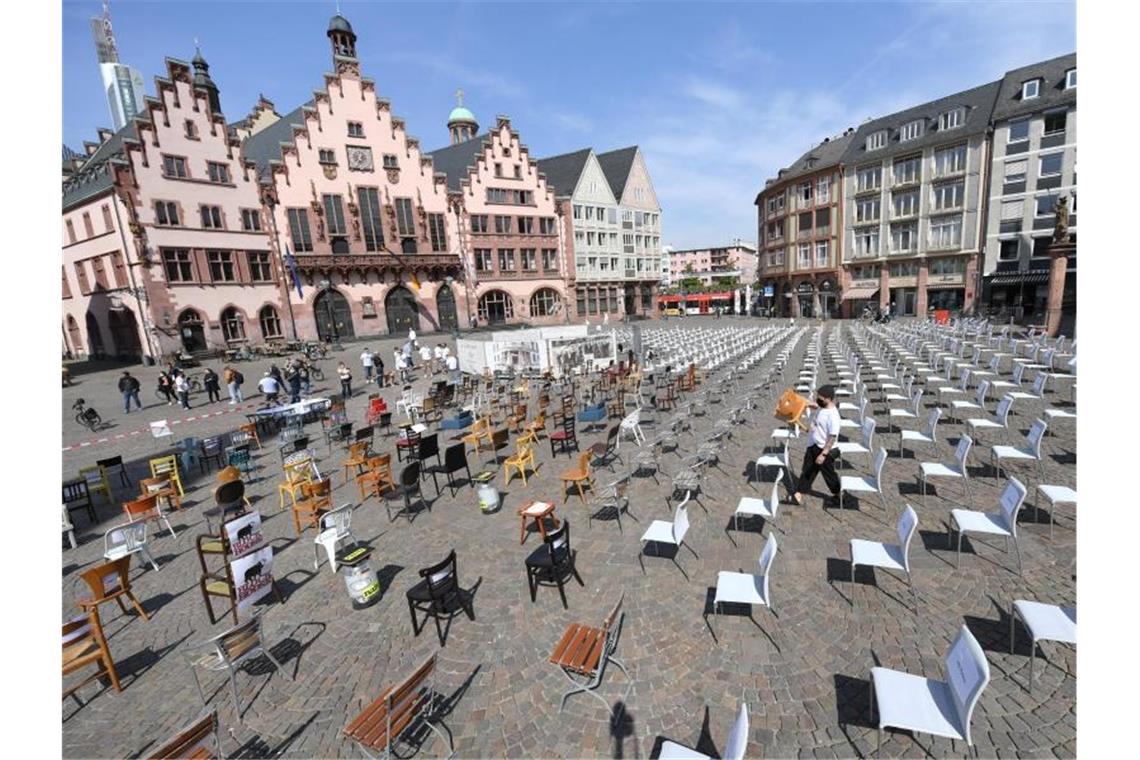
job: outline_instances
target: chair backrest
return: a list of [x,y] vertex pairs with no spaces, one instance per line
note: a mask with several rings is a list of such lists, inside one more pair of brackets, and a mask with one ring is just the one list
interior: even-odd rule
[[149,494],[123,503],[123,509],[129,520],[133,520],[140,517],[149,517],[156,514],[158,499],[158,494]]
[[122,547],[128,552],[132,552],[147,543],[146,534],[148,525],[144,522],[130,523],[114,527],[108,530],[105,535],[105,554],[115,549]]
[[308,456],[285,462],[283,469],[287,483],[294,484],[311,479],[313,472],[313,462]]
[[245,492],[245,484],[241,479],[226,481],[215,488],[213,496],[216,504],[221,507],[228,507],[236,504],[241,506]]
[[896,529],[900,547],[902,551],[904,568],[909,572],[909,546],[917,529],[918,521],[917,514],[911,505],[907,504],[900,516],[896,526]]
[[912,399],[913,403],[913,413],[917,416],[921,408],[923,389],[920,388],[915,391]]
[[261,618],[260,613],[254,613],[250,618],[211,638],[207,641],[214,646],[219,656],[226,664],[231,669],[237,666],[238,662],[253,651],[262,647],[261,628]]
[[171,473],[177,475],[178,471],[178,461],[176,455],[170,455],[151,459],[149,462],[151,468],[152,476],[157,476],[162,474]]
[[1000,401],[995,412],[997,419],[997,423],[1004,427],[1008,427],[1008,416],[1015,398],[1011,394],[1006,394]]
[[771,568],[778,550],[777,540],[774,533],[770,532],[758,560],[760,574],[763,578],[763,591],[765,600],[769,599],[768,592],[768,580]]
[[433,598],[440,599],[458,589],[457,568],[457,559],[455,550],[451,550],[444,560],[432,566],[419,570],[420,577],[427,581],[429,593]]
[[95,464],[106,469],[113,469],[117,467],[124,467],[123,459],[121,455],[99,460]]
[[991,359],[989,365],[989,370],[997,375],[1001,357],[995,354]]
[[882,471],[887,459],[887,452],[884,447],[880,447],[876,452],[873,461],[874,478],[877,490],[882,491]]
[[968,475],[966,465],[968,455],[973,442],[971,436],[963,434],[960,438],[955,449],[955,459],[960,468],[962,476],[965,477]]
[[784,468],[779,468],[772,484],[772,492],[769,507],[773,518],[775,518],[778,510],[779,502],[779,489],[780,485],[783,481],[785,472]]
[[1022,384],[1022,380],[1025,370],[1025,364],[1019,363],[1015,365],[1013,372],[1013,382],[1019,386]]
[[1044,387],[1048,377],[1043,371],[1036,376],[1031,393],[1038,398],[1042,398],[1044,394]]
[[967,389],[969,381],[970,373],[970,369],[963,369],[960,376],[958,388],[963,391]]
[[934,407],[928,417],[926,425],[923,431],[924,435],[928,437],[933,441],[936,440],[936,429],[942,413],[941,407]]
[[100,564],[82,573],[80,577],[88,586],[94,601],[98,602],[117,592],[130,589],[129,572],[130,555],[126,556]]
[[747,751],[749,728],[749,716],[746,702],[741,702],[740,708],[725,745],[723,760],[743,760]]
[[507,447],[510,441],[510,430],[505,427],[494,431],[491,437],[492,450],[496,450]]
[[876,425],[876,421],[872,418],[868,417],[863,422],[861,427],[862,433],[862,445],[870,450]]
[[86,479],[82,479],[62,483],[62,500],[65,504],[70,502],[85,501],[90,502],[89,488]]
[[335,530],[338,539],[345,538],[351,535],[351,522],[353,507],[351,503],[343,505],[321,515],[320,520],[320,531]]
[[437,432],[421,437],[418,449],[418,455],[420,459],[424,459],[428,457],[437,456],[439,453],[438,436]]
[[967,626],[963,624],[946,657],[945,663],[946,675],[960,722],[968,745],[972,745],[970,726],[973,711],[982,692],[990,681],[990,667],[981,647]]
[[550,554],[551,560],[555,567],[560,566],[569,561],[571,556],[570,547],[569,520],[564,518],[559,528],[547,534],[544,541]]
[[690,525],[687,509],[687,504],[689,500],[689,494],[676,508],[674,518],[672,525],[672,531],[675,544],[680,547],[684,537],[689,529]]
[[467,464],[466,457],[466,444],[461,442],[450,446],[445,450],[444,461],[446,472],[451,473],[466,468]]
[[358,430],[357,433],[358,439],[349,445],[349,457],[352,459],[361,459],[366,455],[369,447],[368,441],[363,440],[359,440],[359,436],[362,430]]
[[1037,418],[1031,426],[1027,436],[1027,441],[1034,457],[1039,460],[1041,459],[1041,443],[1048,424],[1043,420]]
[[1017,518],[1027,494],[1027,489],[1016,477],[1010,477],[1000,496],[999,505],[1002,516],[1006,523],[1006,528],[1016,537]]
[[[176,758],[201,757],[221,757],[220,746],[217,735],[218,727],[217,710],[212,710],[197,719],[155,750],[150,756],[150,760],[164,760]],[[207,742],[213,742],[212,750],[207,749]]]

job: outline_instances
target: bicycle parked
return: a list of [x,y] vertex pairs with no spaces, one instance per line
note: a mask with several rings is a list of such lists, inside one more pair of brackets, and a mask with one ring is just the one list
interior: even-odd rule
[[78,411],[75,417],[76,422],[82,426],[89,428],[93,432],[97,431],[103,424],[101,417],[95,409],[86,407],[85,400],[79,397],[71,409]]

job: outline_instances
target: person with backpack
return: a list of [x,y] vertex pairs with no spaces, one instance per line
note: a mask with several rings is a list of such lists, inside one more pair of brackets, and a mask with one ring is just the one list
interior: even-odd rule
[[352,396],[351,383],[352,376],[351,371],[342,360],[337,367],[337,373],[341,383],[342,396],[345,401]]
[[166,399],[168,405],[172,405],[174,397],[173,378],[165,371],[159,373],[157,381],[159,393]]
[[124,414],[129,414],[131,401],[133,400],[138,410],[142,410],[142,406],[139,396],[140,384],[138,380],[132,376],[128,371],[124,371],[118,383],[118,388],[122,394],[125,410]]
[[227,386],[230,397],[230,404],[233,405],[243,401],[241,390],[241,386],[244,381],[244,378],[241,372],[230,367],[226,366],[223,371],[223,379]]
[[300,401],[301,383],[301,379],[299,370],[295,362],[291,360],[285,365],[285,380],[288,385],[290,394],[290,403],[297,403]]
[[211,404],[220,400],[220,393],[219,378],[216,372],[211,368],[207,368],[204,373],[203,378],[203,385],[208,394],[208,399]]

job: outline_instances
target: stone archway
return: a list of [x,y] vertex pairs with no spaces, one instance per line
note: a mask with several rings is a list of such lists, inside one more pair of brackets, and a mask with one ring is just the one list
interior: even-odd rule
[[109,327],[116,354],[122,356],[141,357],[143,353],[139,335],[137,320],[134,313],[130,308],[124,306],[117,309],[113,307],[109,310]]
[[201,351],[207,348],[204,325],[200,315],[193,309],[186,309],[178,316],[178,327],[183,349],[188,353],[192,354],[197,351]]
[[439,325],[440,331],[458,329],[458,317],[455,297],[451,287],[447,285],[442,285],[436,295]]
[[319,339],[326,342],[333,342],[347,338],[355,337],[354,327],[350,305],[345,296],[335,289],[330,288],[319,293],[313,301],[313,312]]
[[385,297],[385,310],[389,333],[393,335],[405,334],[410,328],[419,331],[420,326],[418,308],[415,296],[405,287],[401,285],[392,288]]
[[101,329],[98,320],[91,311],[86,311],[86,326],[88,342],[89,356],[94,357],[102,357],[105,353]]

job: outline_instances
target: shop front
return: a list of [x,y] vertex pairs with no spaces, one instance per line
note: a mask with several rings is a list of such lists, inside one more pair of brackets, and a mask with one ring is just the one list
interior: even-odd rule
[[831,318],[837,316],[838,308],[838,300],[835,282],[833,278],[826,278],[820,283],[818,293],[819,297],[820,315],[825,318]]
[[1011,317],[1017,321],[1043,319],[1045,314],[1049,288],[1049,270],[1033,270],[1031,271],[995,275],[989,278],[989,310],[991,315],[1001,318]]
[[776,303],[776,286],[774,282],[770,281],[763,284],[760,301],[761,311],[762,316],[768,317],[773,316]]
[[780,301],[781,316],[798,316],[798,302],[795,297],[794,288],[790,282],[785,282],[782,289],[782,293]]
[[803,317],[815,317],[816,313],[813,307],[815,300],[815,289],[813,285],[810,281],[803,281],[796,286],[796,297],[799,308],[799,315]]
[[860,318],[866,309],[873,314],[877,314],[879,307],[878,295],[880,286],[879,278],[854,280],[842,293],[843,309],[844,316],[850,318]]
[[950,274],[929,274],[927,282],[927,296],[928,310],[946,310],[952,312],[959,312],[964,308],[965,300],[964,273],[952,273]]

